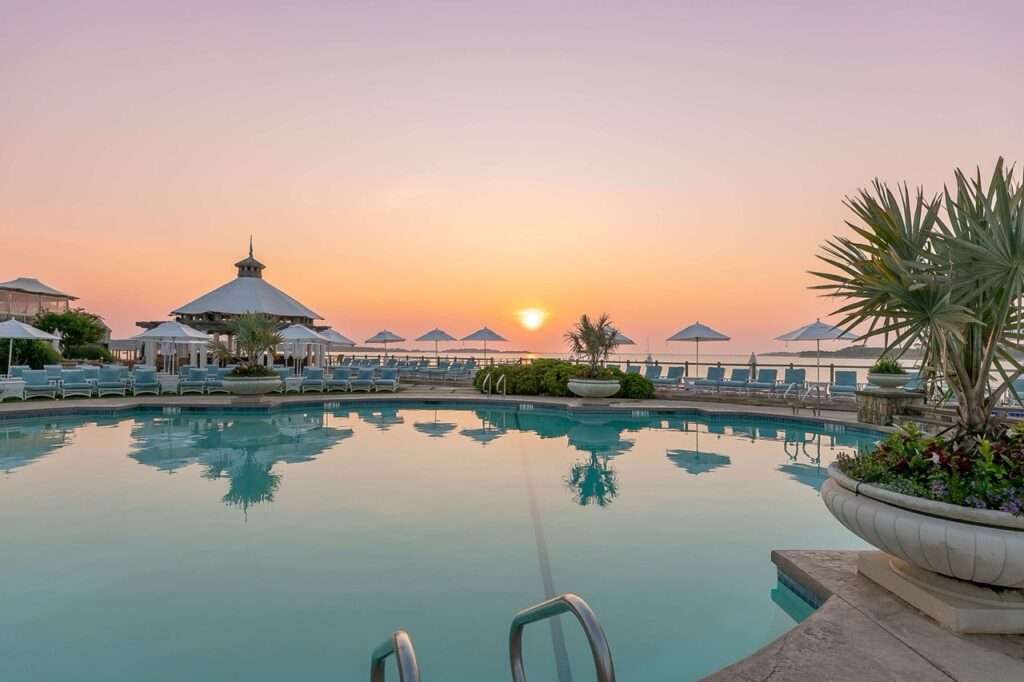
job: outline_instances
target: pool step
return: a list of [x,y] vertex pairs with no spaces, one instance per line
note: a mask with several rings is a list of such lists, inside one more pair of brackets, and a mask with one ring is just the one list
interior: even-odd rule
[[[615,682],[614,666],[606,636],[600,623],[590,606],[580,597],[571,593],[565,593],[520,611],[512,620],[509,637],[509,651],[513,682],[527,682],[522,659],[522,634],[526,625],[545,620],[566,613],[572,613],[581,624],[590,646],[593,657],[598,682]],[[411,638],[404,630],[398,630],[374,650],[371,659],[371,682],[386,682],[384,665],[387,658],[394,655],[397,663],[399,682],[420,682],[420,672]]]

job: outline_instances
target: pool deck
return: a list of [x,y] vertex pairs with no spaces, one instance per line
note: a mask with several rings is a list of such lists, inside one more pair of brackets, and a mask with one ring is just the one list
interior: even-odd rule
[[856,572],[857,551],[778,550],[772,552],[772,560],[779,568],[780,578],[820,607],[798,626],[750,656],[704,679],[714,682],[781,680],[799,681],[948,680],[988,682],[1024,680],[1024,636],[966,635],[955,634]]

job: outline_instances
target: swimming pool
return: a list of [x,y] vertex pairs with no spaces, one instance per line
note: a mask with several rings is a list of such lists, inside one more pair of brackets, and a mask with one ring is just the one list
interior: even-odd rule
[[[806,422],[677,414],[579,413],[533,408],[331,404],[278,411],[138,411],[121,415],[0,422],[0,680],[365,680],[370,651],[393,630],[404,627],[413,638],[425,681],[508,680],[507,631],[513,613],[554,593],[576,591],[592,605],[609,636],[619,680],[676,682],[705,675],[756,650],[792,626],[809,608],[778,582],[768,551],[777,548],[858,548],[864,545],[825,511],[818,494],[827,466],[837,453],[874,442],[874,433]],[[573,620],[564,620],[564,647],[555,630],[541,623],[526,629],[525,654],[531,681],[594,679],[585,640]]]

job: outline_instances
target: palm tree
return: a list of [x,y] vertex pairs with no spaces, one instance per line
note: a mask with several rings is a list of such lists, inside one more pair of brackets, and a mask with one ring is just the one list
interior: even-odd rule
[[1021,352],[1022,295],[1024,291],[1024,189],[1000,157],[988,183],[982,181],[980,170],[972,178],[957,169],[953,187],[929,198],[919,189],[913,197],[905,184],[895,192],[876,179],[872,191],[862,190],[844,202],[859,221],[847,223],[855,234],[835,237],[824,245],[820,257],[833,270],[812,273],[826,281],[813,287],[846,301],[835,313],[842,315],[841,325],[850,329],[867,324],[863,339],[882,336],[886,339],[886,352],[899,355],[915,344],[925,350],[924,369],[943,375],[958,404],[957,439],[969,448],[992,429],[992,410],[1024,369],[1014,352]]
[[601,365],[619,344],[617,340],[617,330],[612,324],[608,314],[604,313],[596,320],[592,320],[587,314],[583,314],[580,319],[564,336],[573,355],[585,357],[588,363],[588,377],[598,377]]
[[[236,342],[239,353],[242,357],[240,362],[241,374],[250,375],[258,370],[260,357],[265,353],[272,353],[275,348],[283,342],[275,321],[269,317],[255,313],[244,313],[229,321],[229,329]],[[220,341],[210,343],[213,354],[218,360],[229,361],[234,358],[234,353],[228,344]]]

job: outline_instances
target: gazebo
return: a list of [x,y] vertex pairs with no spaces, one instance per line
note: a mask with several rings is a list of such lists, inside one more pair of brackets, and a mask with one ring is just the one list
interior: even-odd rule
[[[215,338],[230,334],[229,324],[233,317],[245,313],[258,313],[272,318],[282,327],[299,324],[316,330],[315,320],[322,319],[320,315],[263,279],[263,271],[266,266],[254,258],[251,238],[248,256],[234,264],[237,269],[236,278],[209,292],[177,308],[170,313],[176,321],[198,330],[209,334]],[[142,321],[136,325],[148,329],[156,326],[159,322]]]

